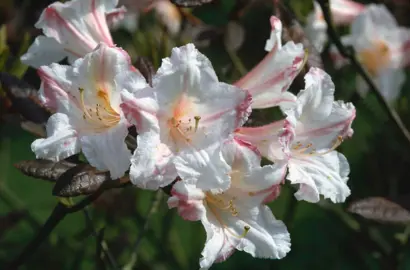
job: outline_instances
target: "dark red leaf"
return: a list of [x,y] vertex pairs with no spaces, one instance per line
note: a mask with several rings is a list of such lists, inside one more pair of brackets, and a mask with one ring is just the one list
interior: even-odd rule
[[348,211],[360,215],[365,218],[381,222],[395,223],[400,224],[406,224],[410,222],[410,212],[401,206],[391,201],[381,197],[370,197],[354,202],[349,206]]
[[37,91],[26,82],[10,74],[0,72],[0,81],[2,88],[6,91],[7,96],[11,103],[11,108],[18,113],[27,120],[38,124],[42,124],[46,122],[50,116],[50,112],[46,108],[42,106],[37,96]]
[[104,185],[108,188],[113,188],[120,187],[125,183],[130,180],[126,177],[116,180],[111,180],[109,172],[101,172],[97,170],[89,164],[79,164],[74,167],[70,168],[59,177],[53,189],[53,195],[61,197],[71,197],[75,196],[91,194]]
[[76,166],[77,164],[63,160],[64,161],[56,162],[48,160],[36,159],[38,160],[27,160],[19,162],[13,165],[18,169],[24,174],[32,177],[54,182],[64,173],[68,170]]
[[213,1],[214,0],[171,0],[172,3],[178,6],[183,7],[192,7],[201,6],[201,5],[209,3]]
[[136,60],[134,64],[134,65],[140,72],[144,77],[146,80],[148,84],[152,86],[152,79],[155,74],[155,69],[153,65],[150,60],[145,57],[141,56],[139,56]]

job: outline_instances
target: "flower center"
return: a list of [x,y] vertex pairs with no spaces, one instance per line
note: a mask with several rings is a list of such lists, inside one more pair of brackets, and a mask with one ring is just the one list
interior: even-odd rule
[[334,150],[343,142],[343,138],[342,136],[338,136],[334,141],[332,146],[327,150],[323,152],[316,152],[316,149],[314,148],[312,143],[303,144],[300,142],[296,142],[296,143],[292,145],[291,149],[292,153],[293,153],[300,156],[321,156],[326,154],[329,153]]
[[377,76],[379,71],[388,65],[391,59],[391,53],[389,48],[387,44],[383,41],[378,41],[373,44],[372,48],[362,50],[358,55],[359,59],[369,72],[373,76]]
[[218,211],[224,211],[229,212],[234,217],[238,217],[238,212],[234,203],[237,197],[233,197],[228,200],[224,199],[224,195],[223,191],[220,195],[211,194],[210,192],[206,192],[205,200],[209,209],[216,218],[223,228],[229,232],[233,236],[240,239],[246,236],[250,229],[249,225],[244,226],[244,232],[240,235],[237,234],[230,229],[223,220],[221,216]]
[[177,147],[177,149],[181,146],[183,146],[192,141],[192,138],[198,129],[201,117],[197,115],[192,117],[192,104],[189,99],[183,96],[180,100],[175,107],[173,111],[173,115],[167,122],[169,129],[169,134],[172,140]]
[[80,105],[83,112],[83,119],[94,126],[93,130],[100,132],[110,127],[115,126],[119,122],[121,118],[119,113],[113,109],[111,105],[110,100],[106,92],[98,89],[97,96],[97,102],[91,105],[85,103],[84,96],[84,89],[79,87],[80,97]]

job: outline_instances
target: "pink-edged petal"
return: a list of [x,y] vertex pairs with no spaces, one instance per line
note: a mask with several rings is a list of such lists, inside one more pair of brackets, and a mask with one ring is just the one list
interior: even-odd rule
[[[158,107],[153,95],[152,89],[148,88],[142,88],[132,94],[126,90],[123,90],[121,93],[122,101],[121,108],[128,121],[136,126],[138,132],[141,133],[146,132],[152,129],[159,133],[158,121],[156,115]],[[127,82],[132,82],[132,80],[127,80]]]
[[114,45],[106,23],[105,13],[111,11],[115,6],[118,1],[94,0],[74,0],[64,3],[57,2],[50,5],[44,10],[35,26],[39,28],[43,29],[45,36],[55,39],[61,46],[61,50],[78,57],[82,57],[95,48],[99,42],[104,42],[109,45]]
[[[261,203],[274,200],[279,193],[278,185],[279,187],[284,181],[287,170],[287,162],[283,161],[275,163],[274,165],[266,165],[262,167],[253,168],[252,172],[244,176],[241,180],[231,184],[238,188],[250,192],[249,196],[253,197],[256,199],[260,200],[260,204]],[[231,181],[234,182],[234,179]]]
[[202,256],[200,260],[200,269],[203,270],[208,269],[214,264],[212,263],[221,262],[225,260],[234,253],[237,243],[239,239],[234,239],[232,244],[229,240],[228,236],[224,229],[218,221],[211,215],[213,214],[209,214],[202,219],[202,223],[206,231],[206,239],[205,246],[201,253]]
[[116,179],[122,177],[129,168],[130,164],[131,153],[128,149],[124,141],[128,133],[127,123],[124,118],[119,124],[103,133],[80,137],[83,153],[91,165],[102,171],[108,170],[112,179]]
[[179,214],[183,219],[193,221],[201,220],[206,213],[206,210],[203,203],[205,196],[204,192],[193,185],[186,184],[182,181],[177,181],[173,186],[171,192],[171,196],[168,200],[168,204],[169,208],[177,208]]
[[197,51],[193,44],[188,45],[173,49],[171,57],[164,59],[162,64],[154,79],[153,86],[159,108],[158,116],[162,130],[161,135],[163,142],[175,146],[175,152],[187,147],[191,149],[191,145],[198,149],[206,148],[217,141],[224,141],[234,130],[245,122],[251,110],[250,106],[251,98],[247,92],[228,84],[218,82],[217,78],[210,62],[205,56]]
[[225,141],[222,147],[222,154],[225,161],[232,167],[232,171],[239,171],[244,174],[249,173],[255,167],[260,166],[261,161],[261,157],[260,153],[257,149],[257,147],[247,142],[242,140],[237,137],[233,138],[235,139]]
[[38,68],[43,65],[46,65],[54,62],[58,62],[67,56],[67,53],[62,52],[60,45],[55,39],[43,36],[38,36],[25,54],[20,57],[21,61],[25,64],[33,67]]
[[291,127],[287,120],[280,120],[267,125],[262,126],[258,127],[244,127],[237,129],[235,133],[235,137],[241,140],[248,142],[257,147],[257,148],[262,155],[272,161],[287,159],[286,158],[285,154],[289,145],[293,139],[293,127]]
[[185,182],[196,185],[199,188],[206,191],[211,190],[214,192],[221,192],[229,188],[230,184],[230,175],[229,177],[230,167],[222,157],[221,147],[219,144],[215,144],[205,149],[194,149],[186,150],[175,157],[173,161],[178,174]]
[[37,158],[49,159],[57,162],[68,157],[80,152],[80,143],[77,136],[77,132],[73,129],[69,122],[67,115],[60,113],[56,113],[50,117],[46,126],[48,138],[44,139],[38,139],[33,142],[31,146],[32,150],[35,154]]
[[295,110],[285,111],[288,115],[291,114],[298,118],[303,114],[303,118],[306,122],[314,120],[320,120],[326,118],[330,113],[332,109],[333,104],[335,87],[330,76],[322,70],[317,68],[311,68],[305,76],[305,90],[301,90],[298,95],[297,106]]
[[115,9],[108,12],[106,14],[107,25],[110,27],[120,24],[123,19],[124,21],[125,15],[126,17],[127,9],[123,6]]
[[172,162],[174,156],[167,147],[165,144],[160,143],[158,133],[153,131],[149,131],[138,135],[137,142],[138,147],[135,151],[131,160],[130,179],[133,184],[141,188],[150,189],[154,190],[172,183],[178,175]]
[[295,197],[299,200],[303,200],[314,203],[320,201],[320,195],[330,199],[332,202],[337,203],[344,202],[346,198],[350,195],[350,190],[347,184],[349,171],[350,173],[349,165],[346,159],[342,154],[333,151],[327,154],[317,156],[299,157],[290,161],[289,166],[289,172],[287,179],[293,184],[300,184],[298,192],[295,193]]
[[312,119],[308,121],[304,121],[304,119],[297,124],[295,132],[295,141],[299,141],[303,144],[304,142],[313,144],[313,146],[317,151],[321,149],[328,149],[337,144],[337,141],[353,135],[353,131],[351,125],[356,115],[356,111],[354,105],[351,103],[345,103],[341,101],[337,101],[333,103],[331,112],[326,119]]
[[[39,92],[39,97],[42,103],[48,108],[52,110],[57,110],[67,112],[75,110],[75,100],[70,93],[72,88],[73,80],[75,79],[75,75],[72,71],[71,67],[62,65],[54,64],[49,65],[51,66],[44,66],[40,67],[37,71],[40,78],[42,82]],[[81,115],[80,111],[76,112]]]
[[274,51],[282,48],[282,24],[279,18],[275,16],[271,16],[270,18],[271,30],[270,38],[266,41],[265,48],[266,51],[271,52],[269,51]]
[[251,95],[253,100],[252,104],[252,108],[265,108],[279,105],[282,103],[293,103],[295,99],[292,94],[286,92],[286,91],[303,66],[305,55],[302,44],[295,44],[292,42],[288,42],[279,50],[274,53],[270,52],[257,66],[235,84],[235,85],[244,89],[248,90]]

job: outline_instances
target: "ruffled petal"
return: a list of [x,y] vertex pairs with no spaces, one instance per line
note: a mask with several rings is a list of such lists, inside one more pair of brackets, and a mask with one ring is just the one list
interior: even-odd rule
[[31,146],[32,150],[35,154],[37,158],[49,159],[57,162],[68,157],[80,152],[80,143],[77,136],[77,132],[73,129],[69,122],[67,115],[60,113],[56,113],[49,118],[46,128],[48,138],[44,139],[38,139],[33,142]]
[[332,202],[337,203],[344,202],[346,198],[350,195],[350,190],[347,184],[349,171],[350,173],[349,165],[346,159],[342,154],[333,151],[324,155],[315,156],[311,156],[304,158],[300,157],[293,159],[289,162],[289,173],[287,177],[293,184],[300,184],[299,189],[295,196],[299,200],[303,200],[314,203],[319,201],[321,195],[332,200]]
[[38,74],[42,82],[39,92],[39,98],[44,105],[48,108],[52,110],[56,110],[68,113],[69,112],[76,113],[81,116],[81,112],[75,108],[76,100],[71,94],[72,85],[76,75],[72,72],[72,68],[69,66],[54,64],[49,65],[51,66],[43,66],[38,69]]
[[[251,97],[247,92],[233,86],[219,82],[209,60],[202,54],[197,51],[193,44],[189,44],[178,48],[174,48],[170,58],[163,59],[163,62],[154,79],[153,88],[156,93],[160,111],[158,116],[161,118],[164,126],[169,126],[169,121],[172,117],[177,121],[188,121],[191,128],[199,132],[191,132],[189,139],[193,144],[205,146],[215,141],[224,139],[247,120],[250,110]],[[193,119],[197,118],[197,124]]]
[[258,127],[242,127],[236,130],[235,137],[241,140],[249,143],[257,147],[258,151],[265,157],[274,162],[277,160],[283,160],[287,158],[286,156],[290,144],[293,140],[294,128],[287,120],[280,120],[267,125],[262,126]]
[[173,186],[171,192],[171,196],[168,200],[168,204],[169,208],[178,208],[178,213],[183,219],[193,221],[201,220],[204,216],[206,214],[206,210],[203,204],[203,202],[205,195],[202,190],[197,188],[193,185],[186,184],[182,181],[177,181]]
[[138,146],[131,159],[130,179],[133,184],[141,188],[155,190],[161,187],[168,185],[174,181],[177,176],[174,164],[172,163],[174,156],[167,146],[160,142],[158,133],[152,130],[147,132],[139,134],[137,137],[137,144]]
[[303,114],[303,119],[307,122],[313,120],[317,120],[326,118],[330,113],[332,109],[333,104],[335,87],[330,76],[322,70],[318,68],[311,68],[305,76],[305,90],[301,90],[298,95],[297,107],[296,110],[289,111],[285,111],[288,115],[291,114],[298,118]]
[[[205,246],[201,254],[202,256],[200,260],[200,269],[202,270],[209,269],[213,263],[220,262],[225,260],[234,253],[236,244],[230,242],[223,228],[215,219],[213,216],[208,214],[205,218],[202,219],[202,223],[206,231],[206,239]],[[234,241],[237,242],[237,239]]]
[[249,212],[249,218],[245,220],[250,228],[248,232],[237,247],[238,250],[242,250],[252,255],[254,257],[261,258],[282,259],[290,250],[290,236],[283,221],[276,220],[268,206],[261,206]]
[[306,144],[311,144],[311,148],[317,151],[324,149],[329,149],[337,145],[346,137],[350,137],[354,134],[351,125],[356,115],[356,111],[354,105],[351,103],[345,103],[341,101],[337,101],[332,104],[331,112],[326,119],[311,119],[307,120],[303,117],[302,121],[298,122],[295,129],[295,139],[296,144],[302,144],[299,146],[295,146],[295,150],[301,151],[300,149]]
[[230,178],[229,173],[231,168],[222,157],[221,146],[216,144],[205,149],[194,149],[186,150],[178,154],[173,161],[178,174],[185,182],[196,185],[199,188],[203,190],[211,190],[214,192],[221,192],[230,187]]
[[84,136],[80,138],[83,152],[90,164],[98,169],[103,171],[107,170],[110,171],[111,179],[116,179],[122,177],[129,168],[130,164],[131,153],[128,149],[124,141],[128,133],[127,123],[124,118],[119,124],[103,133]]

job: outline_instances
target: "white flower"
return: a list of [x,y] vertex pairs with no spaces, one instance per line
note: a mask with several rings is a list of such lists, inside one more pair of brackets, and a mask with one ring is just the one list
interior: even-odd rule
[[115,9],[119,0],[72,0],[65,3],[56,2],[47,7],[42,13],[34,27],[42,30],[44,35],[38,36],[27,52],[21,58],[22,62],[37,68],[42,65],[47,65],[61,60],[68,56],[68,62],[72,63],[75,59],[83,57],[88,53],[94,50],[101,41],[110,46],[114,46],[111,35],[108,28],[107,21],[116,21],[124,15],[125,8]]
[[[369,5],[361,15],[356,18],[351,27],[351,32],[349,36],[345,36],[342,40],[344,44],[353,46],[360,61],[370,74],[384,97],[390,102],[396,100],[400,93],[401,88],[405,80],[405,73],[401,68],[408,64],[409,58],[408,56],[409,52],[408,42],[410,41],[410,29],[398,26],[394,18],[384,5]],[[347,62],[338,55],[336,48],[332,48],[333,52],[333,57],[336,61],[336,66],[340,67]],[[361,78],[358,78],[358,90],[363,94],[367,93],[368,87]]]
[[184,219],[193,221],[200,220],[205,228],[207,237],[200,261],[200,269],[209,269],[213,263],[226,260],[235,250],[241,250],[250,254],[254,257],[267,258],[283,258],[290,250],[290,237],[284,224],[280,221],[276,220],[271,211],[263,202],[268,194],[272,192],[272,188],[280,184],[286,172],[286,166],[280,163],[261,167],[259,155],[248,145],[238,140],[233,140],[226,143],[223,148],[223,156],[232,168],[230,172],[231,178],[231,186],[222,193],[211,192],[202,190],[184,181],[180,181],[174,184],[168,203],[170,208],[177,207],[179,213]]
[[[137,139],[138,147],[133,155],[130,176],[132,182],[140,187],[153,189],[170,184],[178,174],[183,180],[194,183],[198,182],[198,188],[206,189],[210,188],[223,189],[229,186],[228,166],[221,156],[220,149],[221,143],[245,122],[250,112],[251,97],[246,91],[224,83],[219,82],[210,62],[204,55],[197,51],[192,43],[178,48],[174,48],[170,58],[163,59],[162,64],[153,80],[153,89],[141,91],[135,84],[130,83],[123,86],[123,109],[129,120],[136,124],[139,135]],[[141,92],[148,98],[141,103]],[[152,96],[148,100],[149,92]]]
[[270,39],[267,40],[265,50],[269,52],[260,63],[241,79],[235,83],[236,86],[248,90],[252,97],[252,108],[256,108],[261,109],[295,102],[295,96],[286,91],[303,66],[305,54],[302,44],[296,44],[289,42],[282,47],[281,37],[282,31],[282,22],[276,17],[272,16],[270,19],[272,29]]
[[[309,39],[313,44],[318,51],[322,52],[324,46],[327,41],[327,24],[324,19],[322,11],[320,5],[314,0],[314,8],[313,12],[308,15],[307,20],[307,24],[305,28],[305,31]],[[332,15],[333,23],[336,25],[346,25],[351,23],[354,19],[357,16],[365,9],[364,5],[355,2],[350,0],[330,0],[330,8]]]
[[131,68],[129,56],[119,48],[111,47],[101,43],[94,51],[75,61],[72,66],[67,66],[56,64],[40,67],[38,72],[42,82],[40,90],[40,98],[44,104],[57,112],[51,116],[47,124],[47,132],[48,138],[35,140],[32,145],[32,149],[37,158],[51,159],[57,161],[82,151],[92,166],[100,170],[109,170],[113,179],[121,177],[129,167],[131,154],[125,144],[124,140],[128,133],[128,122],[125,118],[120,108],[120,91],[117,87],[116,76],[127,71]]
[[262,127],[250,128],[243,127],[237,130],[236,137],[249,142],[255,144],[264,156],[273,161],[282,160],[287,160],[289,169],[288,179],[294,184],[299,184],[299,190],[295,195],[297,199],[312,202],[318,202],[321,194],[335,202],[343,202],[350,193],[349,189],[346,183],[348,179],[349,167],[345,156],[333,150],[340,145],[344,138],[352,135],[353,131],[350,126],[355,116],[355,107],[350,103],[345,103],[338,101],[334,102],[334,85],[329,75],[317,68],[312,68],[305,77],[306,88],[298,94],[296,106],[284,112],[288,115],[286,119]]

